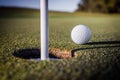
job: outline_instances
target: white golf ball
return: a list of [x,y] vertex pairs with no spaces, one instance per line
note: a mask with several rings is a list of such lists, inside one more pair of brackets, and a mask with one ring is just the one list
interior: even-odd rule
[[77,44],[84,44],[88,42],[90,40],[91,36],[91,30],[89,29],[90,28],[84,25],[78,25],[74,27],[71,33],[71,37],[74,43],[75,42]]

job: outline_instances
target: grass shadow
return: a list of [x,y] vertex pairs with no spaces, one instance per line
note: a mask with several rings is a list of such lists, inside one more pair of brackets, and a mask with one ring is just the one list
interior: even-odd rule
[[[36,48],[32,48],[30,49],[29,47],[28,49],[24,49],[16,50],[14,51],[13,56],[24,59],[36,59],[40,58],[41,55],[39,54],[41,53],[40,49]],[[58,59],[60,58],[50,53],[49,54],[49,58],[54,58]]]
[[[120,45],[116,45],[118,46],[104,46],[92,47],[83,48],[79,48],[71,50],[71,53],[73,57],[75,53],[75,52],[83,50],[94,49],[107,48],[113,48],[120,47]],[[97,45],[110,44],[120,44],[120,41],[104,41],[100,42],[90,42],[83,45]]]
[[94,45],[107,44],[120,44],[120,41],[103,41],[99,42],[91,42],[84,44],[87,45]]
[[[101,68],[102,69],[99,68],[97,72],[91,76],[90,76],[88,80],[120,80],[120,75],[119,77],[120,69],[120,55],[119,54],[114,56],[117,58],[113,61],[110,60],[110,63],[109,61],[105,63],[107,64],[103,63],[102,65],[107,65]],[[71,52],[74,57],[74,53],[78,51],[85,50],[93,49],[108,48],[120,48],[120,41],[103,41],[101,42],[91,42],[84,45],[101,45],[99,46],[91,47],[81,48],[73,49]],[[107,46],[110,44],[114,44],[114,46]],[[109,44],[106,46],[101,46],[104,44]]]

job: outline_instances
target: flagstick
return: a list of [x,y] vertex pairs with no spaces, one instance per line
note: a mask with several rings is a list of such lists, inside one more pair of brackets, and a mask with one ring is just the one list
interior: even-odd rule
[[40,13],[41,11],[41,17],[40,15],[41,19],[41,60],[45,60],[48,59],[49,55],[48,54],[48,0],[40,0],[41,2],[41,6],[40,4],[41,8],[41,9]]

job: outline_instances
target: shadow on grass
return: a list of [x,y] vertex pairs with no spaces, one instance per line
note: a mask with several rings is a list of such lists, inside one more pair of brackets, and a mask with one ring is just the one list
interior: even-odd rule
[[107,44],[120,44],[120,41],[104,41],[100,42],[91,42],[84,44],[87,45],[94,45]]
[[[15,50],[13,54],[13,56],[20,58],[27,59],[36,59],[40,58],[40,49],[34,48],[30,48],[32,49],[25,49]],[[53,58],[60,59],[54,55],[50,53],[49,54],[49,58]]]
[[[102,65],[106,65],[103,67],[103,66],[97,69],[99,70],[94,74],[89,77],[88,80],[120,80],[120,74],[119,76],[120,72],[120,54],[118,53],[117,55],[113,55],[117,58],[113,61],[109,60],[111,61],[107,60],[109,61],[105,63],[107,64],[103,63]],[[74,57],[74,53],[78,51],[85,50],[93,49],[108,48],[120,48],[120,41],[104,41],[100,42],[91,42],[84,45],[98,45],[94,47],[79,48],[75,49],[74,48],[71,52]],[[109,44],[113,44],[115,46],[108,46]],[[106,47],[104,44],[108,44],[107,45]],[[101,46],[103,45],[104,45],[105,46]],[[100,65],[95,65],[98,66]]]
[[[113,48],[120,47],[120,45],[116,46],[103,46],[93,47],[81,48],[73,49],[71,52],[72,56],[74,56],[75,52],[83,50],[94,49],[107,48]],[[110,44],[120,44],[120,41],[104,41],[100,42],[90,42],[83,45],[97,45]]]

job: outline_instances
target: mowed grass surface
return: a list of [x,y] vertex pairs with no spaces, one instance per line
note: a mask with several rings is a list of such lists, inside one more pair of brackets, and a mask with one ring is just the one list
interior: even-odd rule
[[[120,68],[120,17],[119,15],[115,16],[115,15],[98,15],[91,14],[87,16],[88,15],[82,15],[82,16],[78,13],[71,14],[67,13],[55,13],[53,12],[49,14],[49,47],[51,48],[55,48],[63,50],[66,50],[79,53],[77,58],[68,59],[53,61],[31,61],[18,58],[14,57],[12,54],[15,50],[31,48],[39,48],[40,44],[39,38],[40,36],[39,32],[40,34],[39,21],[40,23],[39,17],[29,18],[30,17],[24,18],[15,17],[13,18],[1,18],[0,21],[0,80],[78,80],[76,79],[83,80],[97,80],[95,79],[102,80],[114,80],[118,78],[119,78]],[[72,41],[70,36],[72,28],[79,24],[83,24],[89,26],[92,32],[92,37],[89,43],[84,45],[77,45],[73,42]]]

